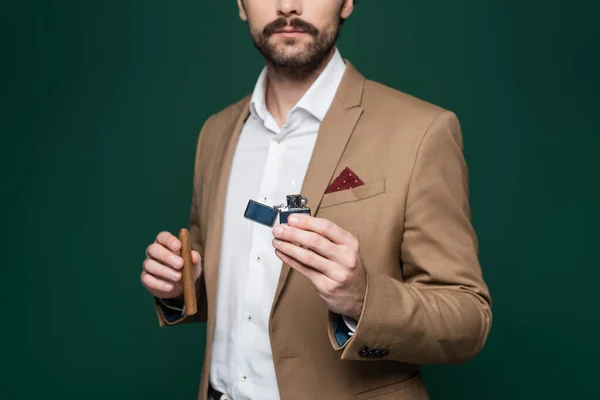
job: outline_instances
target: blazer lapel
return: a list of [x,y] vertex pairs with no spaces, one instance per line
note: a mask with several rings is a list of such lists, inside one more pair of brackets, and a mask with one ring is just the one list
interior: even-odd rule
[[[208,298],[216,299],[218,268],[220,260],[220,253],[223,228],[223,219],[228,182],[233,159],[237,143],[243,127],[243,125],[249,114],[249,109],[250,95],[240,102],[240,108],[239,113],[235,113],[229,129],[224,130],[223,138],[215,152],[215,157],[221,157],[221,164],[217,171],[217,175],[213,183],[212,193],[215,195],[211,201],[211,210],[208,225],[208,229],[210,233],[207,237],[207,241],[205,253],[205,274],[207,294]],[[214,306],[216,301],[210,301],[212,310],[209,310],[209,335],[211,335],[214,324],[215,313]]]
[[[302,187],[301,194],[306,197],[313,216],[317,211],[326,190],[332,179],[340,159],[363,110],[361,105],[365,79],[346,59],[346,70],[335,97],[321,125],[315,146]],[[274,311],[285,286],[290,270],[289,265],[283,264],[271,313],[271,317]]]

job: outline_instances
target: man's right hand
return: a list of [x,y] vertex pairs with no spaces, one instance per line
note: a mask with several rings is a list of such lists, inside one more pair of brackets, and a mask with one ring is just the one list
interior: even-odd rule
[[[167,299],[176,298],[182,295],[183,291],[181,276],[182,276],[183,259],[180,255],[181,243],[177,237],[168,232],[161,232],[157,237],[154,243],[148,246],[146,252],[146,258],[143,263],[143,270],[141,276],[141,282],[153,296],[163,299]],[[192,251],[193,272],[194,280],[198,279],[201,273],[201,255],[196,251]]]

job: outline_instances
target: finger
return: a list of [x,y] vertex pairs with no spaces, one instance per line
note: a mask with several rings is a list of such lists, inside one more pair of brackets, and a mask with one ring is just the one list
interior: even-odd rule
[[292,268],[297,271],[311,281],[312,284],[316,286],[319,278],[323,276],[323,274],[315,270],[304,265],[296,260],[292,258],[280,251],[276,249],[275,253],[284,263],[288,265]]
[[152,259],[148,259],[144,261],[144,271],[158,278],[161,278],[167,280],[178,281],[181,277],[181,273],[171,268]]
[[289,266],[303,275],[308,279],[322,296],[329,297],[339,288],[339,283],[332,280],[315,270],[306,266],[294,259],[277,250],[275,250],[276,255],[285,263],[289,265]]
[[181,269],[183,265],[183,258],[175,254],[163,245],[159,243],[152,243],[147,249],[147,257],[155,260],[161,263],[166,265],[177,269]]
[[179,239],[175,236],[169,232],[163,231],[156,237],[156,242],[162,245],[170,250],[174,252],[178,252],[181,248],[181,243]]
[[341,249],[339,248],[327,238],[317,233],[290,226],[283,225],[279,225],[273,229],[274,236],[278,239],[297,244],[303,247],[310,249],[324,257],[333,260],[339,260],[339,255],[337,254]]
[[201,276],[202,272],[202,270],[200,264],[196,264],[193,269],[193,273],[194,281],[195,281]]
[[149,289],[170,292],[174,287],[173,283],[168,282],[164,280],[158,278],[144,271],[141,277],[142,283]]
[[339,279],[341,266],[334,262],[325,258],[311,250],[301,247],[289,242],[273,239],[273,246],[282,253],[288,257],[295,260],[303,265],[319,272],[334,280]]
[[198,264],[200,262],[201,258],[200,254],[196,251],[192,250],[192,263],[194,264]]
[[304,214],[293,214],[288,219],[288,225],[307,231],[311,231],[319,234],[325,237],[335,244],[347,244],[355,238],[347,231],[343,229],[331,221],[326,219],[314,217]]
[[195,251],[192,251],[193,270],[194,281],[200,277],[202,271],[201,264],[201,257],[199,253]]

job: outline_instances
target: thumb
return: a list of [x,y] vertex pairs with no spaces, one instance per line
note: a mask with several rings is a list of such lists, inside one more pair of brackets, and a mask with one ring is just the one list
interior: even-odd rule
[[201,258],[200,254],[196,251],[192,251],[192,255],[193,269],[194,280],[198,279],[200,276],[202,271],[201,270]]
[[201,258],[200,254],[196,251],[194,250],[193,249],[191,253],[192,257],[192,263],[194,264],[198,264]]

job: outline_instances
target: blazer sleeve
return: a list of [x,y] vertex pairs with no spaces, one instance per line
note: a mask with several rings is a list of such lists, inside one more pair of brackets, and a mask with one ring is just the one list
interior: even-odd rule
[[[192,249],[197,251],[201,256],[203,263],[204,257],[204,251],[203,246],[204,240],[200,222],[199,202],[202,197],[201,189],[202,190],[200,170],[199,165],[202,145],[202,139],[206,135],[206,131],[211,119],[209,118],[203,126],[198,137],[197,142],[195,155],[193,181],[193,187],[189,219],[190,244]],[[197,302],[197,313],[190,316],[181,315],[178,319],[173,316],[176,315],[154,299],[153,303],[157,314],[159,326],[168,326],[191,323],[201,322],[205,322],[207,318],[207,304],[206,291],[203,265],[202,268],[202,273],[195,283],[196,296]]]
[[330,339],[335,349],[342,350],[341,358],[347,360],[389,359],[412,364],[433,364],[460,363],[470,360],[482,349],[490,330],[492,318],[490,293],[484,281],[478,258],[478,242],[471,222],[467,168],[463,153],[462,135],[458,119],[452,112],[445,111],[436,118],[422,137],[415,160],[407,195],[403,238],[399,244],[403,281],[376,272],[375,268],[367,268],[367,289],[363,309],[353,337],[342,346],[338,345],[332,334],[333,317],[330,312],[329,325]]

